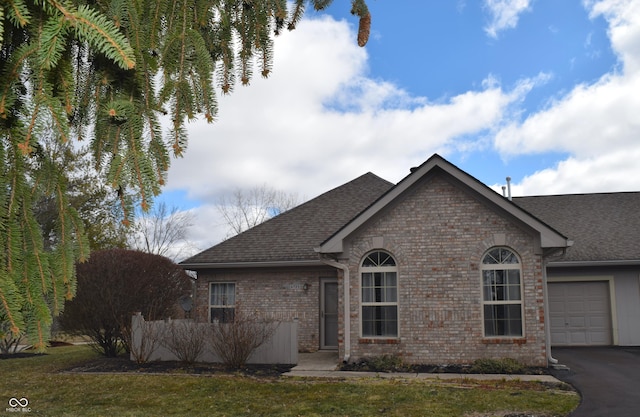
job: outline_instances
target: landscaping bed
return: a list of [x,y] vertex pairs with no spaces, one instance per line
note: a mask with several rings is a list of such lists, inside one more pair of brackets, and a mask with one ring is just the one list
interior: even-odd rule
[[277,377],[284,373],[288,372],[294,365],[261,365],[249,364],[239,369],[230,369],[221,364],[211,363],[201,363],[187,364],[177,361],[155,361],[139,364],[124,356],[113,358],[101,357],[77,364],[70,368],[61,371],[66,372],[107,373],[119,372],[120,373],[167,373],[203,375],[208,374],[231,374],[260,377]]
[[364,358],[354,362],[341,365],[340,370],[345,371],[376,372],[383,372],[387,373],[396,372],[421,373],[444,373],[467,374],[500,374],[523,375],[546,375],[550,373],[547,368],[539,367],[531,367],[525,366],[514,360],[508,358],[494,359],[479,359],[468,365],[460,364],[443,364],[439,365],[421,364],[406,364],[399,358],[395,356],[378,356],[380,357]]

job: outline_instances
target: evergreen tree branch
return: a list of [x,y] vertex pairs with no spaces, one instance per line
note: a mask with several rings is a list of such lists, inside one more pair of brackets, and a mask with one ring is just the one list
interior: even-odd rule
[[72,5],[66,6],[59,2],[54,0],[48,0],[64,17],[75,30],[80,39],[89,43],[95,47],[99,51],[119,65],[122,69],[133,69],[135,65],[135,61],[134,54],[126,39],[117,29],[114,24],[110,22],[102,15],[86,6],[82,5],[75,11]]

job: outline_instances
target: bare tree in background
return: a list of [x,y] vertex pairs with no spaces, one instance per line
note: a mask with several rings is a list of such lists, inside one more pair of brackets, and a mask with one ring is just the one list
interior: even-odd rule
[[228,196],[222,196],[217,207],[229,228],[227,238],[238,234],[284,212],[298,205],[300,201],[297,193],[287,193],[273,188],[264,184],[261,186],[257,186],[247,190],[237,188]]
[[193,245],[187,239],[187,231],[193,224],[193,214],[185,211],[180,211],[178,207],[174,206],[170,208],[163,202],[160,202],[147,212],[142,213],[133,226],[133,230],[130,236],[129,242],[129,246],[134,249],[148,253],[164,256],[177,260],[182,256],[184,251]]

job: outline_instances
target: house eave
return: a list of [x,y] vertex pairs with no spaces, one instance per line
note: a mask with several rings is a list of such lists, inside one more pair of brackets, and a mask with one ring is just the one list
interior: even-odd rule
[[182,269],[189,270],[218,269],[228,269],[251,268],[263,268],[286,267],[297,267],[320,266],[325,266],[325,264],[319,260],[296,260],[294,261],[265,261],[243,262],[213,262],[191,263],[180,263],[179,265]]
[[609,267],[632,266],[640,266],[640,259],[632,259],[628,260],[612,260],[590,261],[559,261],[549,262],[546,267],[557,268],[565,268],[588,267]]

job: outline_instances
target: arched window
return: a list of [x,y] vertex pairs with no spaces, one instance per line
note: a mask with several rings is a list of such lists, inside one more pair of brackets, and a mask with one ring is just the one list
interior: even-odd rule
[[397,282],[397,269],[395,260],[388,252],[378,251],[369,254],[365,257],[361,265],[361,309],[362,337],[398,337],[398,305]]
[[523,337],[521,265],[517,255],[508,248],[498,247],[488,251],[483,258],[481,267],[482,279],[483,307],[484,337]]

